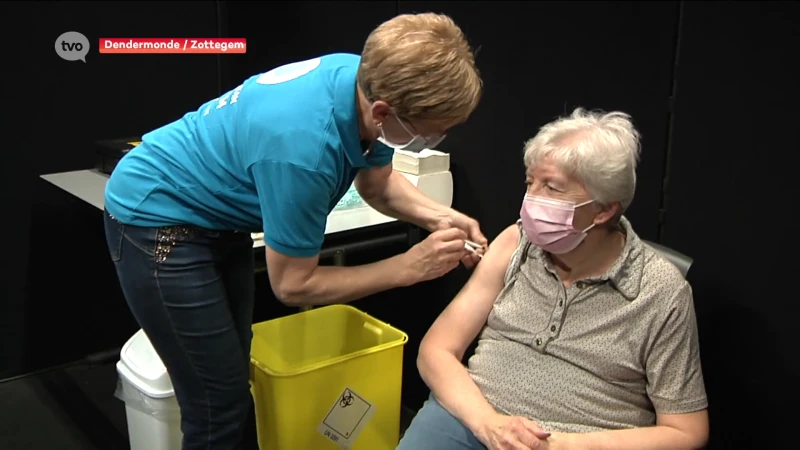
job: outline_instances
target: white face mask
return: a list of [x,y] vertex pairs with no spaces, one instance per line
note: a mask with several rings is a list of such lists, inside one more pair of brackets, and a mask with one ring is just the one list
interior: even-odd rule
[[420,135],[417,135],[410,131],[397,116],[395,116],[402,127],[402,128],[413,138],[404,144],[399,144],[393,143],[387,140],[381,124],[378,125],[380,132],[380,137],[377,139],[380,143],[396,150],[401,150],[413,152],[419,152],[425,149],[432,149],[441,143],[447,135],[426,138]]

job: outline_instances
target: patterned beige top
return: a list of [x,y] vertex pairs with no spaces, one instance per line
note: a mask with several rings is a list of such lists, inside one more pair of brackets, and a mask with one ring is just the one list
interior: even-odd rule
[[650,426],[655,424],[655,412],[670,414],[693,412],[708,407],[700,360],[697,329],[691,288],[678,270],[639,239],[625,217],[620,223],[626,235],[626,243],[620,256],[604,276],[580,281],[565,289],[544,251],[530,244],[521,228],[519,244],[509,263],[503,289],[496,300],[474,356],[469,359],[469,372],[488,401],[501,413],[528,417],[549,431],[582,432]]

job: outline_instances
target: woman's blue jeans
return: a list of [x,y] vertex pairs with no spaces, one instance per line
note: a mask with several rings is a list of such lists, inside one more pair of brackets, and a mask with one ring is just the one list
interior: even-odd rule
[[143,228],[122,224],[105,212],[105,228],[108,246],[128,306],[153,345],[169,373],[180,408],[184,450],[223,450],[258,449],[257,443],[253,402],[249,387],[249,365],[254,288],[254,257],[250,233],[212,231],[191,227]]

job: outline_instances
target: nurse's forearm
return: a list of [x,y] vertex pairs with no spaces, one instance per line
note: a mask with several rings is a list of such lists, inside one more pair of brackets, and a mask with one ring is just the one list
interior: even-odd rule
[[369,205],[381,213],[416,225],[429,231],[435,231],[442,214],[446,214],[450,209],[425,195],[401,174],[393,170],[386,183],[384,190],[379,194],[365,199]]
[[317,306],[350,302],[383,291],[394,288],[407,286],[416,283],[415,276],[410,267],[405,253],[375,263],[358,266],[347,267],[329,266],[318,266],[302,286],[288,289],[278,294],[283,303],[292,306]]

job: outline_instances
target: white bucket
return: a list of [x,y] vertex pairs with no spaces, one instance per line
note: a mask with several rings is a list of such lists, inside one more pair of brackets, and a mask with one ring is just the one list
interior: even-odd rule
[[131,450],[180,450],[182,441],[180,413],[171,382],[166,369],[143,330],[140,330],[126,342],[121,351],[120,360],[116,365],[120,378],[120,385],[116,395],[125,402],[129,438]]

